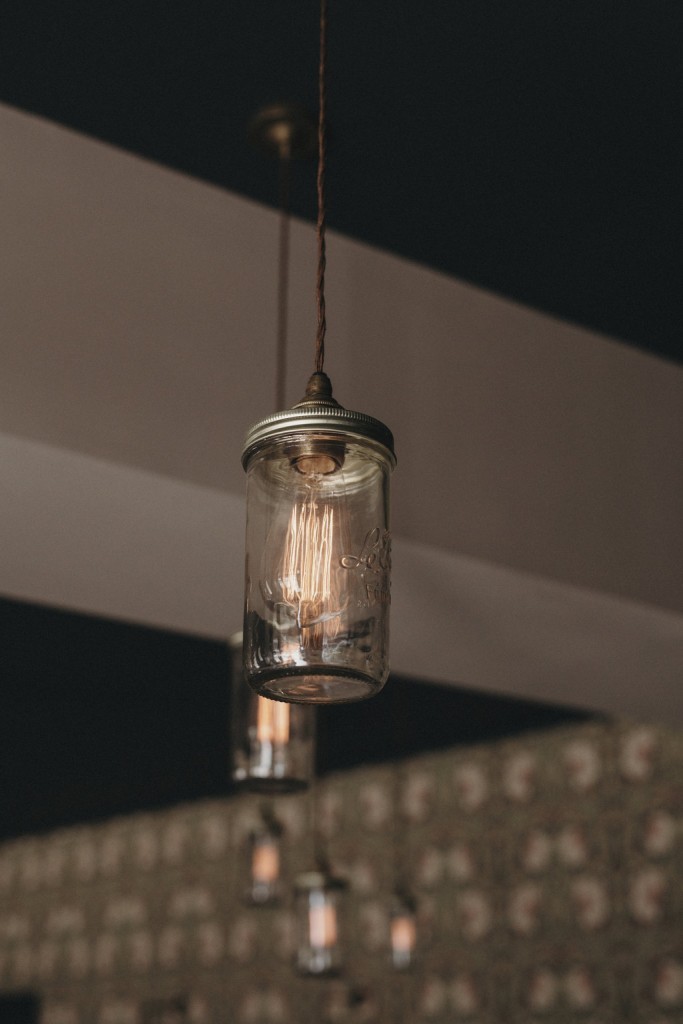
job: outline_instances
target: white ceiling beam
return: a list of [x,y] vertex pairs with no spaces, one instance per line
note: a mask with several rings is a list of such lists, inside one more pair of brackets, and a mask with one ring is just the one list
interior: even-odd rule
[[[15,598],[222,640],[242,624],[244,502],[240,497],[0,434],[0,501],[3,536],[2,578],[4,594]],[[392,664],[394,671],[413,677],[611,713],[683,725],[680,679],[683,675],[683,616],[543,579],[398,538],[395,543],[392,621]]]

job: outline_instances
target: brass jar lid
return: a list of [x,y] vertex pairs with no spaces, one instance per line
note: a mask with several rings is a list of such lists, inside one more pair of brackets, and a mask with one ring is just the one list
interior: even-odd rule
[[316,373],[312,377],[303,400],[290,409],[275,413],[252,425],[245,438],[242,455],[242,464],[246,471],[251,458],[274,440],[300,440],[302,435],[315,435],[322,440],[330,441],[359,440],[369,442],[387,457],[393,469],[396,464],[393,436],[388,427],[372,416],[344,408],[332,398],[331,386],[325,374]]

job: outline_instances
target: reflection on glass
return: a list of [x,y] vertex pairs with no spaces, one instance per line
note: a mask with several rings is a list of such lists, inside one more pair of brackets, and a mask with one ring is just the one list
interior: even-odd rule
[[417,932],[415,908],[413,902],[403,895],[396,894],[393,899],[390,917],[390,933],[391,955],[392,964],[396,970],[405,970],[414,965],[417,940]]
[[250,884],[248,892],[249,902],[259,905],[277,902],[281,894],[282,854],[281,848],[282,828],[268,808],[263,808],[260,825],[253,830],[249,837],[249,872]]

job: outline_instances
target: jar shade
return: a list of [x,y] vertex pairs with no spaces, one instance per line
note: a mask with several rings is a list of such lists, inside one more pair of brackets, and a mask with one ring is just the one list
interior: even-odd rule
[[281,894],[282,860],[282,828],[271,818],[264,817],[259,827],[250,834],[248,846],[248,873],[249,881],[248,898],[250,902],[256,905],[272,904],[278,901]]
[[397,970],[405,970],[414,966],[417,940],[417,932],[415,908],[413,902],[400,895],[395,895],[392,904],[389,923],[390,927],[390,941],[392,966]]
[[229,642],[232,666],[230,714],[231,732],[231,775],[234,782],[253,791],[264,793],[282,793],[300,791],[308,787],[313,776],[315,764],[315,708],[282,703],[257,694],[244,679],[242,646],[242,632],[232,635]]
[[317,428],[309,431],[298,429],[262,437],[247,458],[247,512],[244,669],[247,681],[257,692],[283,701],[307,703],[340,703],[370,697],[381,689],[388,675],[390,580],[389,483],[394,453],[370,438]]
[[340,925],[340,898],[345,886],[342,882],[329,876],[326,872],[313,871],[298,877],[295,884],[296,896],[295,904],[297,923],[297,940],[296,967],[301,973],[320,976],[338,973],[341,966]]

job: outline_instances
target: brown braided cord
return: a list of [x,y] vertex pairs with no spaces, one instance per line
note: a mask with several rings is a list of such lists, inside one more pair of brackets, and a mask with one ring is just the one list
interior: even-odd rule
[[316,288],[317,320],[315,367],[317,373],[322,373],[324,364],[326,323],[325,296],[324,292],[326,260],[325,233],[326,223],[325,194],[326,148],[326,82],[327,40],[327,0],[321,0],[320,15],[319,93],[318,146],[317,193],[318,206],[316,231],[317,237],[318,258]]
[[280,215],[278,269],[278,301],[275,388],[275,411],[284,409],[287,362],[289,265],[290,245],[290,211],[289,204],[291,169],[291,154],[288,150],[281,153],[279,159],[280,192],[279,201]]

